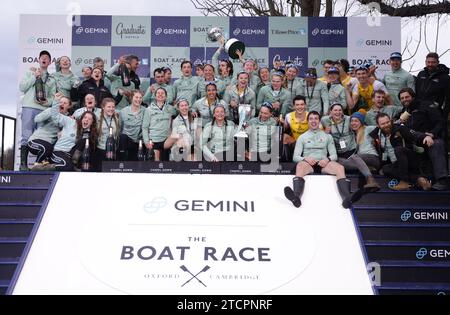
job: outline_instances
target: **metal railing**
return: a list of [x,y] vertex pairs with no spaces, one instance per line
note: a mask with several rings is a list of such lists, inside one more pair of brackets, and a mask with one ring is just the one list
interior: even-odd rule
[[1,137],[0,158],[0,170],[13,170],[14,168],[15,145],[16,141],[16,118],[0,114],[0,133]]

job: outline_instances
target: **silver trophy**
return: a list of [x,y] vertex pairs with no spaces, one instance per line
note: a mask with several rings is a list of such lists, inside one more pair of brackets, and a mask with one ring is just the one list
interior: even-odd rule
[[250,119],[251,114],[252,110],[250,104],[239,104],[238,110],[239,116],[239,123],[238,125],[237,132],[234,136],[234,137],[241,138],[247,138],[248,136],[246,132],[244,130],[246,125]]
[[233,59],[239,59],[239,57],[236,53],[237,50],[240,50],[243,55],[245,51],[245,47],[244,43],[235,38],[232,38],[228,40],[226,40],[222,32],[222,29],[218,27],[212,27],[209,31],[207,35],[208,39],[212,42],[220,41],[222,37],[223,38],[225,42],[224,49],[225,47],[225,52]]

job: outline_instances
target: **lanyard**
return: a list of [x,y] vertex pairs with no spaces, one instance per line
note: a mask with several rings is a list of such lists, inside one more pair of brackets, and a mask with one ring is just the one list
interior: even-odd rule
[[311,94],[310,96],[309,91],[308,84],[306,84],[306,92],[308,100],[311,100],[313,97],[316,84],[314,84],[312,90]]
[[237,92],[239,99],[239,104],[245,104],[245,96],[247,92],[247,88],[249,87],[246,86],[243,92],[242,97],[239,92],[239,88],[237,86]]
[[180,113],[180,116],[182,120],[182,121],[186,128],[189,132],[190,135],[191,132],[191,123],[189,120],[189,126],[186,122],[186,121],[182,115]]
[[207,99],[204,100],[206,101],[209,113],[210,120],[211,119],[213,118],[213,114],[211,110],[212,106],[214,109],[217,105],[217,96],[213,104],[211,105],[209,105],[209,103]]
[[344,115],[343,120],[343,122],[342,131],[340,129],[339,131],[338,124],[335,124],[335,127],[340,137],[342,137],[344,133],[345,128],[345,124],[346,120]]
[[108,128],[108,131],[112,126],[112,122],[113,120],[111,116],[110,120],[109,125],[108,122],[105,116],[103,118]]

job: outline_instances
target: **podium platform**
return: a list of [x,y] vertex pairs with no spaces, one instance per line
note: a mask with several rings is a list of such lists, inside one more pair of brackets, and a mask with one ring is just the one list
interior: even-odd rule
[[244,176],[168,174],[61,173],[51,198],[40,221],[32,243],[8,293],[15,294],[213,294],[373,294],[372,285],[351,213],[341,207],[334,176],[307,176],[302,208],[295,208],[283,196],[283,186],[291,184],[292,176],[264,175]]

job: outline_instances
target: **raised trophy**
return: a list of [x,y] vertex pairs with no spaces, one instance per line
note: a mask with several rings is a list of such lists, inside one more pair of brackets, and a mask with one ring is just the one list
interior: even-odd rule
[[248,136],[246,132],[244,130],[246,125],[250,119],[251,114],[252,110],[250,104],[239,104],[238,110],[239,116],[239,122],[237,130],[237,132],[234,136],[234,137],[239,138],[247,138]]
[[232,38],[228,40],[226,40],[222,32],[222,29],[218,27],[212,27],[209,31],[207,35],[207,36],[211,42],[214,42],[219,41],[223,38],[225,45],[224,44],[225,52],[233,59],[239,59],[239,55],[235,52],[238,50],[244,55],[245,47],[244,43],[235,38]]

